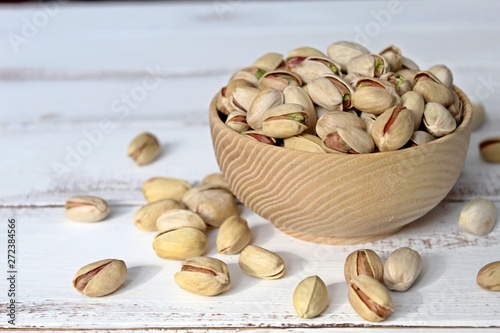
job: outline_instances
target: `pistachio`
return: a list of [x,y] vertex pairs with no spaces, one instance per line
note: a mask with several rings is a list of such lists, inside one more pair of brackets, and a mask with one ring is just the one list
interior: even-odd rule
[[205,252],[207,247],[207,237],[204,232],[198,229],[189,227],[182,227],[178,229],[160,232],[156,236],[153,242],[153,249],[159,257],[166,259],[181,260],[195,256],[199,256]]
[[404,106],[412,112],[415,120],[414,125],[414,129],[415,131],[419,128],[422,121],[425,106],[425,102],[421,94],[413,91],[409,91],[401,96],[402,101],[402,105]]
[[183,227],[189,227],[204,231],[208,228],[205,223],[199,215],[191,211],[184,209],[174,209],[165,212],[159,216],[156,221],[157,231],[162,232],[169,231],[179,229]]
[[67,199],[65,206],[65,216],[69,219],[73,221],[84,222],[93,222],[100,221],[106,218],[109,214],[109,208],[108,203],[104,200],[98,197],[90,196],[75,196]]
[[473,131],[476,130],[481,127],[485,120],[486,116],[486,114],[484,106],[482,103],[476,103],[472,105],[472,124],[471,126]]
[[377,280],[382,281],[383,273],[383,267],[382,262],[379,256],[373,250],[369,249],[361,249],[353,252],[348,255],[345,262],[344,267],[344,276],[347,282],[351,281],[352,278],[359,275],[369,275]]
[[379,77],[389,71],[389,67],[385,59],[379,55],[371,54],[362,54],[349,60],[347,64],[347,73],[357,73],[363,76],[370,77]]
[[354,127],[339,127],[334,131],[325,136],[322,142],[322,146],[326,151],[353,154],[363,154],[373,152],[374,148],[374,143],[372,137],[364,130]]
[[289,86],[283,91],[284,101],[286,103],[297,104],[301,105],[304,109],[304,111],[307,115],[305,124],[307,128],[306,128],[305,132],[312,134],[316,133],[315,132],[315,128],[317,121],[317,117],[315,108],[313,103],[309,96],[301,87],[295,86]]
[[403,55],[402,69],[404,70],[406,69],[415,71],[419,71],[419,66],[412,60],[411,59],[404,56]]
[[340,69],[339,65],[334,63],[331,59],[322,57],[308,57],[298,65],[291,70],[293,72],[297,74],[301,78],[302,82],[307,84],[314,79],[322,76],[325,74],[332,74],[341,75]]
[[292,69],[297,66],[303,61],[307,58],[312,56],[325,57],[327,56],[324,53],[317,49],[310,47],[300,47],[290,51],[287,55],[285,60],[288,68]]
[[187,181],[180,179],[168,177],[154,177],[149,179],[143,184],[142,189],[143,194],[145,198],[148,202],[152,202],[164,199],[180,200],[186,191],[190,189],[191,185]]
[[314,135],[304,133],[297,136],[290,137],[283,140],[283,146],[286,148],[303,151],[321,153],[325,153],[325,151],[322,147],[320,138]]
[[156,222],[160,215],[169,210],[178,209],[186,209],[185,205],[175,200],[171,199],[163,199],[145,205],[140,208],[134,215],[134,220],[136,227],[142,230],[147,231],[156,231]]
[[425,144],[432,141],[436,139],[435,137],[427,132],[423,131],[415,131],[410,139],[412,143],[412,146],[417,146]]
[[302,81],[298,75],[292,72],[285,70],[273,70],[275,71],[270,71],[264,74],[260,79],[258,83],[258,88],[262,90],[267,89],[275,89],[282,92],[286,87],[291,86],[302,86]]
[[308,115],[303,106],[298,104],[288,103],[270,108],[264,114],[262,125],[262,130],[265,135],[275,138],[285,138],[300,134],[307,129],[306,123]]
[[442,105],[436,102],[429,102],[424,106],[423,122],[428,132],[437,137],[440,137],[450,133],[455,130],[456,126],[456,121],[447,109]]
[[331,111],[343,111],[343,97],[341,93],[335,85],[335,84],[325,77],[320,77],[312,80],[307,86],[307,92],[313,102],[322,107],[327,109]]
[[396,105],[400,104],[400,98],[394,94],[392,94],[382,87],[378,86],[367,86],[356,90],[352,96],[352,103],[355,108],[363,112],[370,113],[377,115],[382,113],[386,110]]
[[500,163],[500,137],[493,137],[484,140],[480,142],[479,146],[480,152],[481,155],[484,160],[491,163]]
[[400,149],[411,138],[414,128],[414,118],[413,113],[403,106],[397,106],[389,109],[379,116],[374,123],[371,131],[371,135],[375,143],[380,151],[390,151]]
[[248,275],[264,279],[277,279],[283,276],[285,272],[285,266],[282,258],[276,254],[259,246],[252,245],[248,245],[241,251],[238,263],[242,271]]
[[436,102],[446,107],[450,106],[453,102],[453,95],[450,89],[447,87],[437,78],[432,73],[428,72],[418,72],[415,76],[413,90],[422,94],[426,103],[432,102]]
[[256,96],[247,114],[246,120],[249,126],[255,130],[260,130],[262,127],[262,123],[264,112],[270,108],[283,104],[284,100],[283,93],[275,89],[264,89]]
[[142,166],[150,163],[157,158],[160,153],[160,145],[158,139],[152,133],[144,132],[135,137],[130,143],[128,149],[128,155],[135,161],[137,165]]
[[212,184],[207,184],[205,185],[200,185],[192,188],[186,192],[182,199],[183,203],[192,211],[198,213],[207,224],[218,228],[228,217],[239,214],[239,210],[234,196],[228,189]]
[[406,80],[411,81],[409,82],[414,82],[415,77],[418,72],[418,70],[404,69],[402,69],[398,71],[397,70],[396,74],[401,75]]
[[174,275],[174,280],[179,287],[187,291],[198,295],[207,296],[214,296],[230,289],[230,276],[228,267],[224,262],[218,259],[209,257],[196,257],[187,259],[182,262],[181,270]]
[[246,131],[242,133],[245,136],[252,139],[266,144],[272,145],[276,145],[276,139],[272,138],[273,137],[268,136],[261,131],[255,131],[249,130],[251,131]]
[[384,283],[389,289],[399,291],[407,291],[418,277],[422,269],[422,259],[418,252],[408,247],[402,247],[397,249],[389,256],[384,265],[383,276]]
[[352,95],[354,94],[354,90],[352,86],[348,82],[344,80],[339,76],[334,74],[324,74],[323,77],[328,79],[338,90],[342,97],[342,110],[348,110],[352,108]]
[[[246,81],[251,85],[255,87],[257,86],[259,79],[268,71],[264,68],[253,66],[249,67],[247,67],[240,70],[233,74],[231,78],[230,77],[230,81],[237,80],[242,80]],[[227,96],[231,96],[230,92],[229,94],[228,92]]]
[[383,57],[386,61],[391,71],[395,72],[399,71],[402,67],[403,63],[403,59],[401,51],[399,48],[393,45],[390,45],[379,52],[379,55]]
[[281,67],[285,67],[286,65],[282,54],[274,52],[270,52],[263,55],[256,60],[252,65],[252,66],[260,68],[265,68],[268,70],[274,70]]
[[238,253],[246,246],[250,243],[252,236],[250,229],[246,220],[236,215],[227,218],[220,227],[217,237],[216,242],[216,248],[219,253],[228,254],[234,254]]
[[377,280],[370,276],[366,275],[359,275],[351,279],[349,283],[348,298],[349,301],[354,310],[363,318],[368,321],[377,322],[385,320],[389,313],[393,311],[393,303],[389,293],[385,287]]
[[254,87],[243,86],[241,87],[236,87],[232,94],[233,95],[228,96],[229,100],[229,105],[231,106],[231,110],[235,111],[239,111],[248,112],[249,109],[253,101],[260,91],[260,90]]
[[243,111],[239,111],[238,110],[230,112],[226,119],[225,124],[230,128],[240,133],[242,133],[249,130],[250,128],[246,120],[247,116],[247,113]]
[[435,65],[428,69],[428,71],[435,75],[435,77],[439,79],[440,82],[450,89],[453,89],[453,75],[450,69],[446,66],[442,64],[437,64],[439,65]]
[[362,54],[368,54],[369,50],[361,44],[353,42],[345,41],[340,41],[332,44],[328,47],[327,51],[329,58],[340,65],[343,72],[347,72],[347,65],[349,61],[353,58]]
[[86,296],[93,297],[97,297],[107,295],[117,290],[124,283],[127,273],[127,268],[124,261],[115,259],[105,259],[87,265],[79,269],[76,273],[72,283],[76,290]]
[[469,202],[462,208],[459,219],[459,224],[460,228],[467,232],[477,235],[483,236],[489,233],[495,226],[497,218],[497,209],[495,204],[490,200],[482,198],[478,198]]
[[299,317],[307,319],[316,317],[324,311],[328,304],[328,291],[326,286],[322,279],[316,275],[314,276],[310,276],[302,280],[295,288],[293,296],[293,304],[296,312]]
[[383,75],[379,78],[386,80],[394,85],[395,90],[398,95],[401,96],[407,92],[412,90],[413,86],[412,85],[412,81],[408,80],[403,76],[399,74],[392,72],[388,72]]
[[500,261],[496,261],[488,264],[482,267],[478,273],[476,280],[477,284],[482,288],[486,290],[493,291],[500,291]]
[[361,120],[365,123],[366,128],[366,132],[371,135],[371,130],[374,123],[377,117],[377,116],[371,113],[361,112],[360,116]]
[[325,114],[318,119],[316,126],[316,132],[319,137],[323,139],[330,133],[334,132],[337,128],[342,127],[355,127],[362,130],[366,128],[365,124],[361,118],[351,113],[338,111],[332,111]]
[[229,184],[221,173],[215,173],[207,175],[203,178],[202,183],[203,185],[207,185],[209,184],[224,188],[228,190],[230,190],[229,188]]

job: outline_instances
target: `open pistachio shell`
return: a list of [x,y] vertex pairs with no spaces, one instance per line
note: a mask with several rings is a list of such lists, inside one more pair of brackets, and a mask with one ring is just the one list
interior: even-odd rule
[[219,231],[217,235],[216,244],[217,252],[225,254],[235,254],[240,252],[243,248],[249,244],[252,238],[251,231],[246,220],[236,215],[234,215],[225,220],[220,227]]
[[364,130],[354,127],[338,127],[335,131],[326,135],[322,141],[322,147],[328,152],[355,154],[361,154],[373,152],[374,148],[374,142],[370,135]]
[[308,115],[302,105],[290,103],[286,103],[269,109],[265,112],[262,125],[262,130],[265,135],[275,138],[287,138],[304,132],[307,128],[305,124]]
[[285,70],[275,70],[264,73],[258,82],[257,87],[262,90],[267,89],[275,89],[279,91],[283,91],[286,87],[291,86],[302,86],[302,81],[298,75],[292,72]]
[[250,128],[246,120],[247,116],[247,112],[241,111],[235,110],[237,111],[232,111],[227,117],[225,123],[228,127],[240,133],[244,132],[249,130]]
[[283,92],[284,99],[285,103],[289,103],[298,104],[304,107],[304,110],[307,114],[306,122],[305,124],[307,127],[306,132],[314,135],[317,121],[317,116],[315,108],[313,103],[309,96],[301,87],[295,86],[288,86]]
[[299,135],[290,137],[283,140],[283,146],[286,148],[303,151],[321,153],[326,153],[326,151],[322,148],[321,139],[317,136],[305,133]]
[[328,78],[324,77],[320,77],[311,81],[307,86],[307,92],[313,102],[322,107],[331,111],[343,111],[343,97],[341,93],[335,85]]
[[327,135],[335,130],[339,127],[356,127],[363,130],[366,129],[365,123],[361,119],[361,118],[351,113],[339,111],[333,111],[327,113],[318,119],[316,127],[316,131],[318,136],[322,139]]
[[283,93],[275,89],[264,89],[256,96],[249,109],[247,113],[246,122],[255,130],[260,130],[262,127],[262,122],[263,116],[265,111],[272,107],[283,104],[284,100]]
[[382,282],[383,274],[383,267],[382,262],[380,258],[374,250],[368,249],[361,249],[353,252],[348,255],[345,262],[344,267],[344,276],[347,283],[354,277],[360,275],[368,275]]
[[347,64],[347,73],[358,73],[363,76],[372,77],[379,77],[389,71],[389,68],[385,59],[379,55],[369,54],[362,54],[358,56],[351,59]]
[[208,228],[202,218],[197,214],[189,210],[185,209],[175,209],[166,212],[159,216],[156,222],[157,230],[161,232],[169,231],[179,229],[183,227],[189,227],[204,231]]
[[279,53],[274,52],[270,52],[263,55],[256,60],[252,65],[254,67],[262,68],[266,69],[270,71],[274,70],[280,67],[284,67],[285,66],[284,59],[283,55]]
[[241,251],[238,263],[243,272],[251,276],[252,276],[264,279],[277,279],[283,276],[285,272],[285,266],[282,258],[278,255],[261,247],[253,245],[248,245]]
[[380,56],[382,56],[386,61],[391,71],[396,72],[402,68],[403,64],[403,59],[401,51],[399,48],[393,45],[390,45],[379,52]]
[[345,41],[338,41],[328,46],[327,52],[330,59],[339,64],[343,72],[347,72],[347,65],[349,61],[353,58],[362,54],[368,54],[369,50],[361,44],[353,42]]
[[245,87],[236,87],[231,96],[229,96],[229,102],[231,107],[235,110],[243,111],[247,113],[256,96],[259,94],[260,90],[254,87],[243,86]]
[[415,120],[414,129],[415,131],[419,128],[422,121],[424,110],[425,102],[421,94],[417,92],[413,91],[409,91],[401,96],[402,101],[402,105],[409,109],[413,113]]
[[375,143],[380,151],[390,151],[399,149],[406,144],[411,137],[414,131],[414,117],[412,112],[403,106],[396,106],[387,110],[379,116],[372,126],[371,135]]
[[433,135],[437,137],[440,137],[450,133],[455,130],[456,126],[456,121],[450,113],[444,106],[439,103],[435,102],[430,102],[425,105],[424,109],[423,122],[427,130]]
[[428,69],[428,71],[434,74],[436,78],[438,78],[444,85],[450,89],[453,89],[453,75],[450,69],[446,66],[442,64],[438,64],[433,66]]
[[203,254],[206,250],[208,242],[206,234],[202,231],[198,229],[189,227],[183,227],[178,229],[168,231],[164,231],[157,234],[153,242],[153,248],[158,256],[165,259],[181,260],[196,256]]
[[288,68],[292,69],[293,68],[298,65],[304,60],[309,57],[312,56],[327,57],[324,53],[317,49],[310,47],[299,47],[288,52],[288,53],[285,60]]
[[181,271],[177,272],[174,276],[174,280],[178,286],[187,291],[198,295],[207,296],[214,296],[230,289],[231,284],[229,270],[226,263],[216,258],[196,256],[185,260],[182,263]]
[[359,275],[352,278],[349,283],[348,300],[353,308],[360,316],[366,320],[374,322],[379,322],[385,320],[388,315],[393,311],[393,303],[390,295],[386,288],[376,279],[367,275]]
[[243,135],[253,140],[254,140],[267,144],[272,145],[276,145],[276,139],[272,137],[268,136],[261,131],[249,130],[251,131],[247,131],[240,133]]
[[446,107],[450,106],[453,103],[454,99],[453,95],[450,89],[447,87],[437,78],[432,73],[428,72],[418,72],[415,76],[413,87],[413,91],[421,93],[427,103],[432,102],[436,102],[441,104]]

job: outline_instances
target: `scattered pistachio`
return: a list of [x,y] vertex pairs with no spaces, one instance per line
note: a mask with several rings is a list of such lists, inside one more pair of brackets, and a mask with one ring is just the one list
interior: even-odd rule
[[482,267],[478,273],[476,281],[478,285],[482,288],[486,290],[493,291],[500,291],[500,261],[496,261],[488,264]]
[[166,177],[154,177],[149,179],[143,184],[142,191],[145,197],[148,202],[152,202],[164,199],[173,199],[178,201],[182,199],[182,197],[192,186],[186,181],[181,179]]
[[405,291],[411,287],[411,286],[418,277],[422,268],[422,259],[418,252],[408,247],[401,247],[396,250],[389,256],[384,265],[383,275],[384,283],[389,289],[399,291]]
[[169,210],[178,209],[186,209],[185,205],[175,200],[171,199],[165,199],[153,202],[152,202],[143,206],[135,213],[134,218],[134,222],[137,227],[142,230],[147,231],[153,231],[157,230],[156,222],[159,217],[165,212]]
[[389,313],[393,312],[393,303],[390,295],[386,288],[377,280],[370,276],[366,275],[359,275],[351,279],[349,283],[348,298],[349,301],[354,310],[363,318],[368,321],[377,322],[385,320]]
[[153,242],[153,248],[158,256],[165,259],[181,260],[196,256],[202,255],[206,250],[208,242],[206,234],[202,231],[198,229],[189,227],[181,227],[181,228],[173,230],[164,231],[157,234]]
[[497,207],[492,201],[482,198],[478,198],[469,202],[462,208],[459,219],[459,226],[465,231],[477,235],[483,236],[489,233],[495,226],[497,218]]
[[489,138],[482,141],[481,141],[479,145],[480,153],[483,159],[488,162],[493,163],[500,163],[500,137],[492,137],[494,138]]
[[140,134],[133,139],[129,145],[128,150],[128,155],[135,161],[137,165],[142,166],[150,163],[157,158],[160,153],[160,145],[158,140],[153,134],[146,132]]
[[353,277],[360,275],[368,275],[380,281],[382,280],[383,274],[383,267],[382,262],[380,258],[377,253],[370,249],[361,249],[353,252],[347,256],[344,266],[344,277],[348,283]]
[[174,276],[174,280],[178,286],[187,291],[196,294],[204,296],[214,296],[230,289],[230,276],[228,267],[224,262],[216,258],[196,256],[185,260],[182,263],[181,271],[177,272]]
[[297,286],[294,291],[293,298],[293,304],[297,314],[299,317],[307,319],[316,317],[324,311],[328,304],[328,291],[326,286],[322,279],[316,275],[314,276],[310,276],[302,280]]
[[125,262],[121,260],[111,259],[105,259],[87,265],[79,269],[76,273],[72,283],[75,289],[86,296],[93,297],[97,297],[107,295],[118,289],[124,283],[127,273],[127,268]]
[[217,237],[216,242],[217,252],[225,254],[234,254],[238,253],[246,246],[250,243],[252,236],[250,229],[246,220],[236,215],[227,218],[220,227]]
[[285,272],[285,266],[282,258],[276,254],[259,246],[252,245],[248,245],[241,251],[238,263],[243,272],[251,276],[252,276],[264,279],[277,279],[282,277]]
[[67,199],[65,206],[65,216],[73,221],[84,222],[93,222],[100,221],[106,218],[109,214],[109,207],[106,201],[100,198],[92,196],[75,196]]

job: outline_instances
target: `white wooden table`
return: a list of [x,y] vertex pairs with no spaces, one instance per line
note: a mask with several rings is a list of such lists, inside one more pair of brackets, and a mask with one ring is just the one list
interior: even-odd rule
[[[500,259],[500,226],[484,238],[460,232],[457,223],[460,210],[468,200],[481,196],[500,202],[500,166],[482,162],[476,146],[481,139],[500,134],[500,75],[499,2],[488,1],[350,2],[282,2],[248,3],[236,0],[219,0],[200,3],[121,3],[3,5],[0,9],[0,196],[1,238],[0,328],[26,330],[145,331],[151,329],[294,331],[323,328],[338,332],[404,331],[423,332],[448,330],[494,332],[500,330],[500,293],[482,291],[475,283],[476,274],[484,264]],[[237,256],[221,256],[214,249],[216,231],[209,232],[209,255],[225,260],[230,267],[233,289],[213,299],[192,295],[178,288],[172,280],[181,263],[157,258],[151,246],[154,233],[140,232],[131,221],[134,213],[144,202],[140,189],[142,182],[153,176],[179,177],[194,183],[218,169],[211,146],[207,112],[210,99],[234,72],[270,50],[283,53],[306,44],[323,50],[337,40],[358,40],[375,52],[392,43],[397,45],[423,68],[443,62],[453,70],[456,83],[476,102],[482,102],[487,110],[487,123],[473,133],[466,165],[455,187],[438,207],[397,234],[374,243],[351,246],[326,246],[293,239],[274,228],[271,224],[245,208],[242,213],[252,228],[254,243],[279,253],[287,263],[287,274],[278,281],[261,281],[242,274],[237,265]],[[424,261],[423,273],[412,288],[404,293],[392,293],[396,311],[383,323],[375,324],[364,321],[350,307],[342,271],[346,255],[360,247],[375,249],[384,259],[399,246],[410,246],[420,252]],[[125,259],[130,271],[123,287],[110,297],[88,298],[77,293],[70,284],[76,269],[90,262],[107,257]],[[303,277],[318,274],[327,283],[331,300],[325,312],[315,319],[303,320],[296,316],[291,299],[294,288]],[[79,194],[97,195],[111,202],[112,215],[105,222],[92,224],[70,222],[63,216],[65,198]],[[127,144],[137,133],[147,130],[157,134],[164,148],[157,162],[139,169],[126,155]],[[9,219],[15,219],[16,249],[15,297],[8,296],[7,236]],[[15,325],[10,324],[8,304],[13,297],[16,303]]]

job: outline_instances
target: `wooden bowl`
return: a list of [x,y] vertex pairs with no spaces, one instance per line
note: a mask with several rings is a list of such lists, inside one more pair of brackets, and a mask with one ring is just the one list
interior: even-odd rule
[[213,145],[218,164],[232,191],[242,203],[286,233],[304,240],[330,244],[352,244],[371,241],[385,237],[397,231],[407,224],[419,218],[438,205],[451,189],[457,180],[465,163],[471,132],[471,105],[466,95],[459,89],[455,88],[463,104],[464,118],[460,126],[452,133],[427,144],[395,151],[356,155],[308,153],[265,144],[246,137],[227,127],[222,121],[216,107],[216,97],[210,104],[209,118]]

